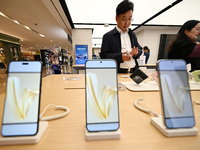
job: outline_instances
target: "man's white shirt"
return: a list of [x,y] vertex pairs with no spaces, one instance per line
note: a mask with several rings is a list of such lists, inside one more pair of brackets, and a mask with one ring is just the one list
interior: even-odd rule
[[[127,31],[123,32],[121,29],[116,26],[116,28],[120,34],[121,44],[121,51],[122,53],[126,52],[130,53],[132,51],[130,38],[128,32],[128,28]],[[135,62],[133,58],[132,57],[131,55],[131,60],[129,61],[125,61],[122,63],[120,63],[120,68],[127,69],[136,67],[135,66]]]

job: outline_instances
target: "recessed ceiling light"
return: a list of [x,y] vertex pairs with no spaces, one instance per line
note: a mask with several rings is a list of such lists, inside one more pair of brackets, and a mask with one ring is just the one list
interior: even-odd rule
[[0,15],[6,17],[6,15],[1,12],[0,11]]
[[26,29],[31,30],[28,26],[24,26]]
[[38,34],[42,37],[46,37],[42,34]]
[[12,21],[19,25],[20,25],[31,31],[32,31],[38,34],[42,37],[46,37],[42,34],[41,34],[33,29],[32,29],[29,27],[25,25],[10,17],[6,15],[0,11],[0,15],[6,18],[7,18]]
[[13,20],[15,23],[20,24],[17,20]]
[[104,27],[108,27],[110,25],[108,24],[104,24]]

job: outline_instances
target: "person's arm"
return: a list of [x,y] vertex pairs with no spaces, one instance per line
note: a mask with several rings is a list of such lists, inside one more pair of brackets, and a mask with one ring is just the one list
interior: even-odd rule
[[120,48],[112,46],[114,45],[116,41],[111,41],[114,39],[110,38],[109,37],[108,35],[104,35],[103,38],[101,49],[100,57],[103,59],[114,59],[118,62],[116,63],[120,63],[124,62],[122,60],[122,54],[120,49],[122,48],[118,47]]
[[193,50],[188,57],[200,57],[200,44],[196,44],[196,45]]

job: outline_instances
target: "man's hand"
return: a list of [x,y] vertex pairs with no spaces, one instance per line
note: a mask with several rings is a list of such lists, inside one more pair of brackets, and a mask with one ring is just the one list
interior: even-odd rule
[[122,54],[122,61],[130,61],[132,56],[128,53],[126,52]]
[[122,61],[130,61],[132,56],[137,56],[138,52],[138,47],[134,48],[136,47],[133,47],[131,52],[124,52],[122,55]]
[[137,56],[138,54],[138,47],[133,47],[131,52],[130,53],[131,56]]

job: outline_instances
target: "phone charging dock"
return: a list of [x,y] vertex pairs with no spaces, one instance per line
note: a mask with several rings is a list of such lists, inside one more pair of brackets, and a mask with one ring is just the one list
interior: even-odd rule
[[163,123],[162,117],[151,117],[151,121],[150,122],[163,134],[167,137],[171,137],[186,136],[196,136],[198,133],[198,129],[194,127],[192,128],[186,128],[172,129],[168,129]]
[[116,139],[120,139],[121,137],[121,130],[119,129],[116,131],[107,131],[103,132],[105,131],[97,132],[88,132],[86,128],[85,136],[86,134],[86,140],[101,140]]
[[38,143],[48,127],[48,121],[40,121],[39,124],[39,129],[37,134],[33,136],[26,136],[10,137],[0,137],[0,145],[11,145],[26,144],[34,144]]

